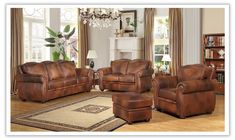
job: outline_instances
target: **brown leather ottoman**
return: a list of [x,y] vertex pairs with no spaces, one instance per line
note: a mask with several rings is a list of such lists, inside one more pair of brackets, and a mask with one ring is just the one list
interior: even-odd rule
[[125,120],[130,124],[135,121],[149,121],[152,117],[152,107],[151,109],[152,103],[152,98],[148,97],[135,93],[117,93],[112,95],[113,107],[113,112],[115,116],[115,117],[119,117]]

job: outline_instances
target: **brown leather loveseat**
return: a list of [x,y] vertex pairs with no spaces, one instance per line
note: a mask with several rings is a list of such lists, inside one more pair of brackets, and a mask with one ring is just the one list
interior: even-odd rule
[[99,78],[99,85],[101,92],[105,89],[116,91],[128,91],[140,93],[151,89],[151,84],[153,71],[151,63],[151,61],[139,59],[132,60],[126,59],[119,59],[121,60],[116,60],[111,62],[111,67],[102,68],[98,70]]
[[76,67],[73,61],[59,61],[55,62],[49,61],[45,61],[40,63],[33,62],[29,62],[19,66],[18,69],[16,81],[18,92],[19,98],[22,100],[26,100],[39,101],[44,102],[56,98],[80,92],[85,92],[90,91],[92,87],[92,83],[93,71],[89,69],[81,68],[76,68]]
[[157,110],[175,115],[181,118],[184,118],[188,116],[197,115],[207,113],[211,113],[214,111],[216,99],[214,89],[214,82],[216,81],[213,77],[214,73],[214,69],[202,64],[195,64],[183,66],[179,68],[177,76],[161,76],[154,78],[153,82],[154,100],[154,105]]

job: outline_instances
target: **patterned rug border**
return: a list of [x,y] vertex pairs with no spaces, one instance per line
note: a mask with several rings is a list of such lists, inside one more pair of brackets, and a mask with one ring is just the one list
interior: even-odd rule
[[[35,120],[28,117],[34,116],[39,114],[48,112],[56,109],[61,108],[68,106],[84,101],[94,98],[99,97],[106,97],[111,98],[111,94],[103,93],[98,93],[95,95],[90,95],[77,100],[76,101],[60,103],[48,106],[49,107],[42,108],[38,110],[32,111],[25,113],[19,114],[12,117],[11,118],[11,123],[13,123],[27,126],[39,128],[52,131],[81,131],[79,132],[86,131],[112,131],[125,124],[127,123],[123,120],[119,118],[111,117],[104,120],[89,127],[90,128],[85,128],[78,126],[71,125],[53,122],[53,125],[51,122]],[[108,122],[110,123],[106,124],[104,124]]]

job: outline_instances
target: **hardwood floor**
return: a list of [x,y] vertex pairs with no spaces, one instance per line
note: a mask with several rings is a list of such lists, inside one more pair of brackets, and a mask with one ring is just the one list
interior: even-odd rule
[[[167,114],[163,113],[153,110],[152,114],[152,118],[149,123],[143,122],[135,123],[131,125],[126,124],[119,128],[114,131],[121,132],[127,132],[125,131],[132,132],[139,131],[146,132],[144,131],[153,132],[181,132],[186,131],[213,132],[223,132],[225,127],[224,120],[224,95],[217,95],[216,98],[216,104],[215,111],[211,114],[202,115],[191,117],[184,119],[180,119]],[[21,102],[16,95],[12,95],[11,100],[11,116],[35,110],[59,103],[72,101],[77,99],[88,94],[93,94],[91,93],[96,91],[93,91],[89,93],[82,93],[57,99],[44,103],[26,102]],[[15,124],[11,124],[11,131],[49,131],[47,130],[39,129],[37,128],[20,125]],[[148,96],[152,96],[150,92],[148,93],[144,93]]]

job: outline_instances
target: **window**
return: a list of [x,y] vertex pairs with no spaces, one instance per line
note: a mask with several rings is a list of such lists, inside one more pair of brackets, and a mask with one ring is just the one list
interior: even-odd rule
[[153,53],[154,67],[157,67],[166,63],[161,61],[164,54],[169,54],[169,35],[168,16],[168,9],[163,9],[163,8],[161,9],[157,9],[157,15],[155,15],[154,22],[154,36]]
[[[61,8],[61,31],[63,31],[63,30],[66,25],[70,25],[71,29],[75,27],[75,33],[73,35],[70,39],[71,45],[73,46],[68,46],[65,48],[67,56],[71,59],[70,60],[74,61],[78,67],[79,62],[78,59],[78,55],[77,51],[74,50],[78,50],[78,9],[76,8]],[[72,49],[74,48],[76,49]]]
[[45,39],[45,9],[41,8],[24,8],[23,12],[24,18],[24,62],[32,62],[30,61],[38,62],[42,61],[46,59],[46,53],[42,53],[45,52],[46,47],[43,46],[44,43],[45,45],[44,37]]

